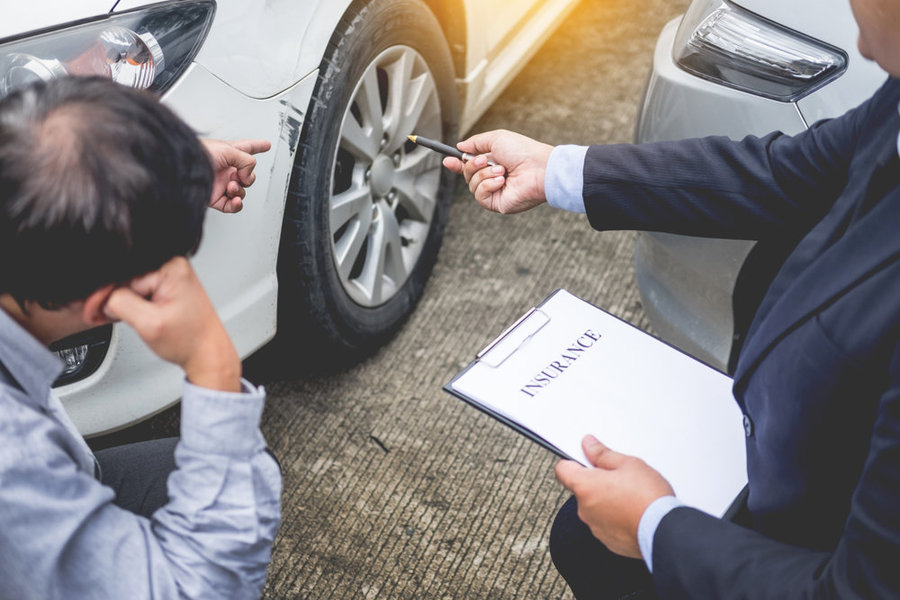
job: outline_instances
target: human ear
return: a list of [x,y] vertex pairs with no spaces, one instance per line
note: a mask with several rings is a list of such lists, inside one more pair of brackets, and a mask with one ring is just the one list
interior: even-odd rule
[[93,326],[97,326],[110,323],[111,321],[106,315],[104,309],[107,301],[115,288],[115,284],[108,284],[108,285],[98,289],[89,295],[84,301],[81,311],[84,322]]

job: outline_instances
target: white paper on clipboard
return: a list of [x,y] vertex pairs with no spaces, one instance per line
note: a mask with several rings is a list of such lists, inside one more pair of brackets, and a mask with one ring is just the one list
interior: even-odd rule
[[615,450],[640,457],[666,477],[684,503],[720,517],[746,483],[745,441],[740,410],[732,397],[730,377],[561,289],[519,320],[479,354],[477,359],[447,385],[445,389],[560,454],[588,464],[579,444],[584,435],[590,433]]

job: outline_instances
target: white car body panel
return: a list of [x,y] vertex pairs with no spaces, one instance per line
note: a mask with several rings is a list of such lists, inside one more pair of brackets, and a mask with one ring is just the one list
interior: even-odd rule
[[[749,134],[762,135],[777,130],[790,134],[798,133],[817,120],[838,116],[871,95],[887,76],[878,66],[859,55],[856,45],[857,30],[847,0],[796,0],[790,3],[779,0],[743,0],[737,4],[766,18],[841,48],[849,57],[848,70],[836,80],[794,103],[778,102],[722,86],[689,74],[678,67],[671,56],[680,18],[667,23],[658,39],[651,73],[635,132],[635,141],[644,142],[719,135],[740,139]],[[641,233],[635,251],[636,275],[644,306],[653,327],[665,340],[724,371],[730,352],[733,328],[731,294],[738,271],[753,243],[742,241],[708,239],[655,233]]]
[[[526,3],[513,0],[495,0],[491,3],[466,1],[466,16],[468,31],[467,72],[459,83],[461,103],[460,133],[466,133],[546,40],[575,7],[578,0],[548,0],[541,2],[531,2],[534,6],[533,14],[512,39],[499,46],[491,46],[490,39],[497,43],[499,36],[492,37],[486,33],[494,29],[496,22],[506,22],[507,16],[503,8],[495,8],[487,4],[499,4],[522,5],[517,14],[524,14]],[[492,15],[488,20],[484,15]]]
[[75,21],[102,17],[109,13],[115,3],[115,0],[80,0],[76,1],[64,1],[46,2],[39,5],[27,2],[8,2],[3,8],[3,17],[0,21],[0,39],[17,36],[28,32],[51,28]]
[[[286,193],[303,121],[316,84],[317,70],[334,29],[350,2],[346,0],[219,0],[209,35],[193,63],[162,99],[204,137],[229,139],[264,138],[273,141],[273,149],[258,156],[257,181],[248,191],[244,210],[237,216],[209,211],[200,250],[192,261],[240,353],[245,357],[275,336],[277,295],[276,262]],[[457,79],[460,98],[460,131],[466,132],[576,4],[577,0],[482,1],[464,0],[465,48],[456,39],[451,51],[463,57]],[[116,325],[106,358],[97,371],[82,380],[56,389],[76,425],[86,436],[113,431],[145,418],[175,403],[181,393],[182,375],[178,369],[154,357],[130,328]],[[101,18],[110,12],[114,0],[58,0],[43,3],[38,11],[20,3],[5,12],[0,28],[0,40],[43,28],[55,28],[87,18]],[[116,14],[156,4],[145,0],[121,0],[115,7]]]
[[[274,336],[276,323],[277,283],[275,269],[286,189],[302,117],[292,104],[307,105],[315,83],[315,72],[278,97],[262,101],[229,92],[225,84],[197,64],[165,97],[165,102],[203,134],[215,138],[260,137],[274,141],[272,150],[258,156],[256,185],[248,189],[245,208],[238,216],[208,211],[201,246],[192,263],[215,305],[241,356],[247,356]],[[139,420],[157,412],[174,403],[180,397],[182,373],[154,356],[130,328],[118,326],[114,328],[114,342],[100,370],[84,380],[62,387],[58,391],[76,425],[83,432],[106,432]],[[218,101],[211,105],[205,101],[212,92]],[[230,119],[235,114],[242,115],[240,120]]]
[[[239,3],[220,2],[217,7],[216,22],[196,61],[243,93],[256,98],[264,98],[274,95],[317,68],[334,28],[351,2],[298,2],[294,0],[243,0]],[[465,73],[457,75],[461,98],[460,113],[460,131],[466,133],[555,29],[578,3],[572,0],[464,0],[467,31]],[[119,2],[116,12],[138,8],[148,3],[138,0]],[[237,44],[235,34],[226,33],[232,29],[240,32]],[[297,56],[297,61],[281,60],[287,56]],[[483,17],[487,14],[499,17],[488,21]]]
[[[209,35],[195,61],[242,93],[253,98],[269,98],[292,86],[298,81],[318,68],[326,46],[339,19],[350,5],[350,1],[241,0],[237,2],[218,2],[214,22]],[[139,0],[125,0],[116,5],[116,13],[138,8],[149,3]]]

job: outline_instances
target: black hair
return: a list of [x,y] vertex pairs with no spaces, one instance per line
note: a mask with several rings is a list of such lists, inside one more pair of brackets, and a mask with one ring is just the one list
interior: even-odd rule
[[119,284],[154,270],[174,256],[194,254],[200,242],[203,220],[210,197],[213,174],[208,155],[192,130],[153,95],[98,78],[69,77],[33,84],[0,100],[0,293],[8,293],[20,303],[31,300],[46,308],[57,308],[84,298],[109,283]]

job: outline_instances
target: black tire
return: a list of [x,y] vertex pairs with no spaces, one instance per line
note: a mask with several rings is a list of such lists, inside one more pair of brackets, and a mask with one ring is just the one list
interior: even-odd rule
[[[420,0],[357,0],[347,10],[331,39],[323,59],[298,148],[286,204],[278,265],[279,289],[278,338],[339,358],[343,364],[361,358],[384,344],[398,330],[420,298],[439,251],[455,180],[440,164],[440,156],[404,141],[412,133],[454,141],[457,131],[456,91],[450,54],[436,18]],[[378,102],[372,102],[375,79],[382,113],[390,112],[392,96],[399,98],[423,81],[419,98],[424,98],[418,124],[434,131],[391,131],[386,126],[380,149],[363,175],[377,130],[365,126],[376,121]],[[368,185],[373,208],[360,210],[341,226],[344,214],[331,205],[351,193],[363,192]],[[375,237],[376,225],[387,232],[384,239],[395,233],[396,242],[383,247]],[[356,152],[362,145],[348,143],[357,127],[364,132],[365,152]],[[399,64],[412,64],[408,90]],[[379,276],[375,252],[384,253],[383,274]],[[425,220],[429,203],[422,198],[433,195],[433,211],[427,224]],[[349,267],[353,249],[361,242],[363,246]],[[389,87],[400,81],[404,90],[395,94]],[[424,168],[420,174],[411,166],[421,159]],[[381,114],[381,122],[403,122]],[[430,74],[438,100],[427,86]],[[423,180],[428,193],[420,194],[416,191]],[[400,231],[405,227],[414,234],[406,238]],[[363,231],[367,232],[364,242],[358,241]],[[382,156],[392,159],[393,169]]]

